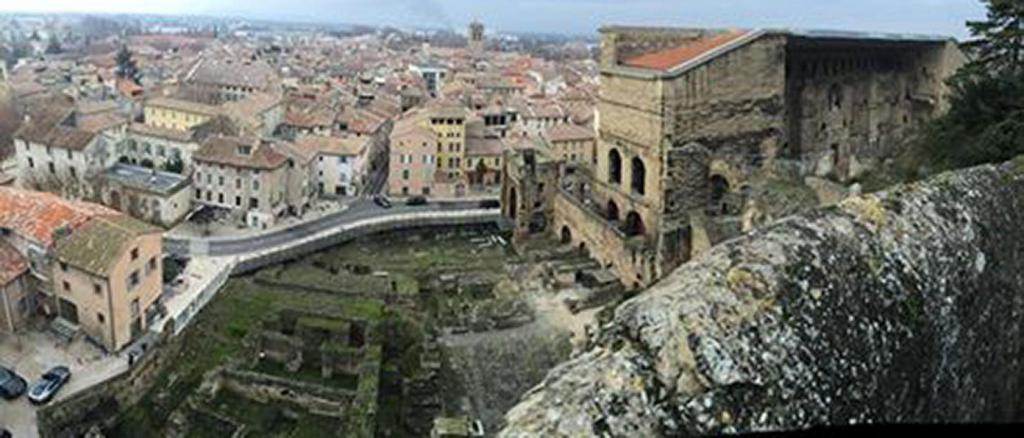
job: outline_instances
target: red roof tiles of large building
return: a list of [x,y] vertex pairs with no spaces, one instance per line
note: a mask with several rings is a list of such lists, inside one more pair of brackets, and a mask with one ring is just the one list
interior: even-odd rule
[[272,170],[283,166],[288,160],[287,156],[279,152],[270,144],[265,144],[258,140],[235,137],[210,137],[193,156],[194,161],[218,164],[234,167],[268,170]]
[[733,42],[748,34],[748,31],[740,30],[734,30],[698,39],[674,48],[648,53],[624,60],[622,64],[626,66],[659,70],[668,70],[694,59],[704,54]]
[[52,245],[55,231],[65,227],[72,229],[77,228],[95,216],[119,215],[116,211],[97,204],[66,200],[54,194],[22,190],[6,187],[0,187],[0,228],[5,228],[32,239],[46,246]]

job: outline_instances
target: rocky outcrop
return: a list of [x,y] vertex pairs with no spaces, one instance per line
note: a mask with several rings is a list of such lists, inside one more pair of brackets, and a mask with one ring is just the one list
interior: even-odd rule
[[1024,167],[1021,160],[944,174],[930,180],[846,200],[837,206],[785,219],[720,245],[677,270],[644,293],[622,304],[586,352],[555,368],[507,414],[503,436],[655,436],[798,429],[818,425],[842,425],[867,422],[1004,421],[1021,419],[1024,293]]

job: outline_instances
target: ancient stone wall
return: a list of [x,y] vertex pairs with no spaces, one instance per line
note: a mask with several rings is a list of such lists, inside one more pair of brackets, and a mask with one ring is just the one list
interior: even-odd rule
[[687,42],[695,40],[706,34],[707,30],[675,28],[653,28],[621,27],[613,26],[600,29],[601,35],[601,55],[600,63],[602,67],[614,66],[623,60],[642,54],[679,46]]
[[787,50],[788,69],[787,96],[789,138],[785,155],[805,161],[809,171],[822,176],[828,175],[843,180],[856,177],[879,162],[902,151],[910,135],[939,113],[946,105],[946,88],[944,81],[958,64],[949,57],[959,51],[942,43],[894,44],[860,44],[855,46],[803,41],[797,37]]
[[554,199],[555,219],[552,232],[559,236],[564,228],[570,230],[571,236],[570,244],[585,249],[589,255],[603,265],[612,267],[624,285],[635,288],[647,285],[654,279],[654,254],[644,236],[628,237],[614,226],[610,226],[606,219],[564,192],[560,192]]
[[990,165],[944,174],[925,182],[896,187],[883,193],[850,198],[838,206],[788,218],[725,243],[676,270],[653,287],[619,306],[585,353],[555,368],[509,412],[503,436],[655,436],[798,429],[815,426],[878,422],[1012,421],[1021,419],[1024,352],[1024,239],[1019,228],[1024,219],[1024,158],[1000,165]]
[[81,391],[68,398],[45,406],[37,411],[37,419],[40,436],[68,438],[81,436],[93,426],[108,427],[113,425],[122,411],[138,402],[154,384],[162,371],[171,364],[181,346],[181,340],[171,341],[170,336],[172,329],[163,331],[164,337],[156,344],[148,346],[146,354],[128,370],[108,380]]

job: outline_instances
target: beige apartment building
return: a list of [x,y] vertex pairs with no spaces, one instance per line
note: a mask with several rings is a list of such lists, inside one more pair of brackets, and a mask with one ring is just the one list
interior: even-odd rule
[[34,317],[60,318],[110,351],[123,349],[142,334],[157,314],[162,287],[161,230],[97,204],[67,200],[53,194],[0,187],[0,331],[12,332],[24,329],[26,321]]
[[110,351],[118,351],[143,334],[144,330],[157,313],[155,305],[160,296],[162,286],[161,233],[159,229],[124,215],[97,216],[55,243],[56,265],[53,270],[53,284],[60,317],[79,326]]
[[273,226],[286,212],[299,213],[308,207],[310,188],[298,186],[289,191],[289,172],[306,172],[307,168],[286,154],[272,143],[264,140],[236,137],[212,137],[205,142],[194,156],[195,172],[193,176],[193,200],[197,203],[235,211],[240,221],[250,227],[267,228]]

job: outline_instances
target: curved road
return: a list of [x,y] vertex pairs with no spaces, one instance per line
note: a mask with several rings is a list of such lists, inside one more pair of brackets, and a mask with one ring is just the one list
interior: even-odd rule
[[208,245],[205,255],[216,256],[227,256],[245,254],[272,248],[322,232],[355,221],[370,218],[387,216],[410,212],[471,210],[480,208],[480,200],[466,201],[438,201],[420,206],[407,206],[394,200],[394,207],[387,209],[381,208],[369,200],[359,200],[352,203],[346,210],[324,216],[305,222],[255,235],[208,238],[184,238],[164,237],[163,242],[165,252],[179,256],[192,256],[193,244]]

